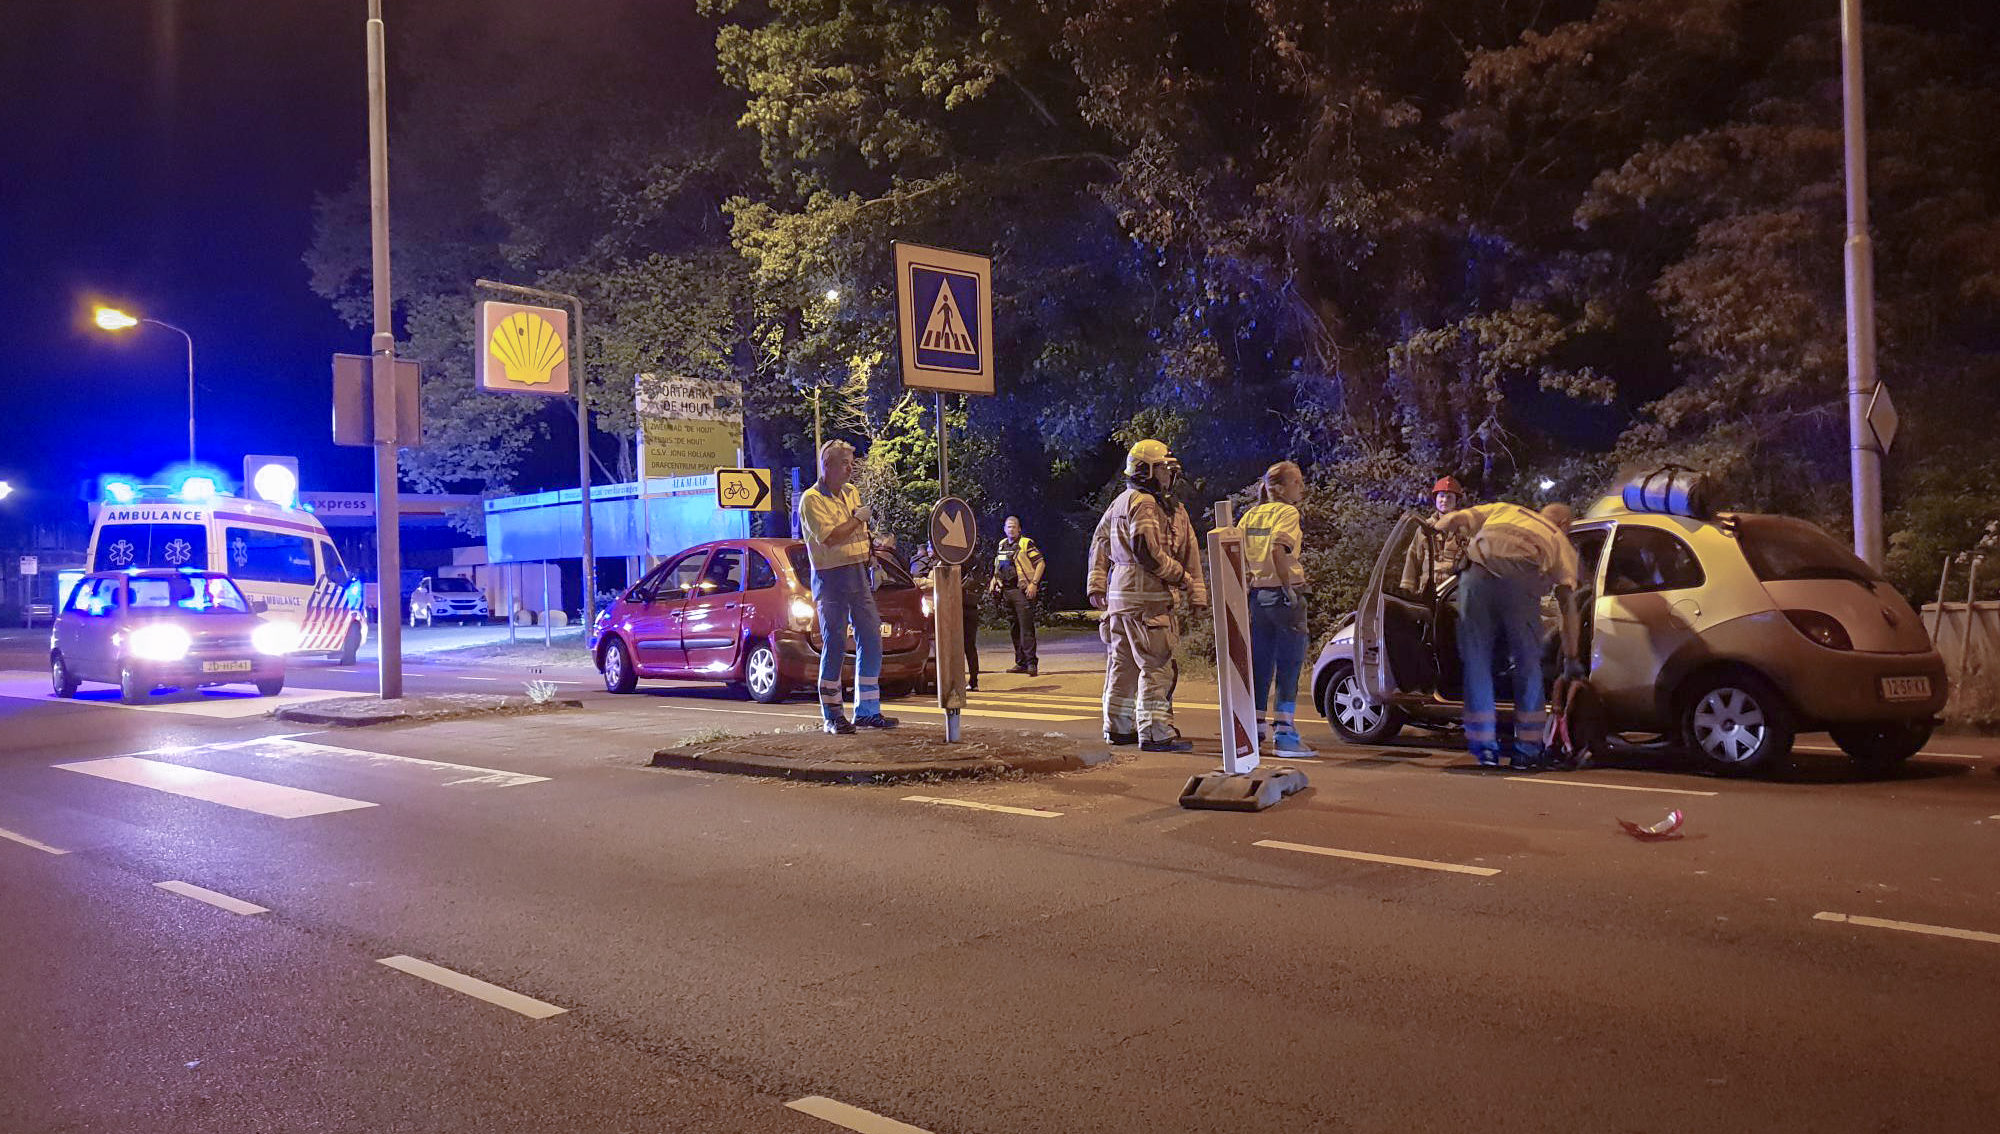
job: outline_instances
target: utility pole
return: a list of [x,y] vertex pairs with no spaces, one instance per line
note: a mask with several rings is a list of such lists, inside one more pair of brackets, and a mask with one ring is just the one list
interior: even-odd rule
[[1855,553],[1877,569],[1884,559],[1880,476],[1882,451],[1869,421],[1869,411],[1878,386],[1872,246],[1868,215],[1861,0],[1841,0],[1841,43],[1845,169],[1846,237],[1844,249],[1848,369],[1847,384],[1852,501]]
[[374,427],[378,604],[378,689],[381,699],[401,698],[403,691],[401,662],[400,529],[397,458],[397,407],[388,220],[387,121],[383,23],[380,0],[369,0],[369,18],[366,26],[373,311],[371,362]]
[[[583,308],[581,298],[571,294],[483,279],[474,280],[476,287],[543,300],[563,303],[570,308],[572,321],[570,337],[572,389],[575,399],[580,490],[583,611],[583,627],[586,637],[595,621],[596,577],[591,490],[590,443],[586,396],[587,376],[585,364]],[[646,487],[643,476],[640,486],[642,496]]]

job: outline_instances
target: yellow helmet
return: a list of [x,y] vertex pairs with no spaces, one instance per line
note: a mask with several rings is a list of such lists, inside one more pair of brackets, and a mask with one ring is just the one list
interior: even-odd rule
[[1125,472],[1127,476],[1147,476],[1160,464],[1173,459],[1171,451],[1164,443],[1153,439],[1143,439],[1133,444],[1128,451]]

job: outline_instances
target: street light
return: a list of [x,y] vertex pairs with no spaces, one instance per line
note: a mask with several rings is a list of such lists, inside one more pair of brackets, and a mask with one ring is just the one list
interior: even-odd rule
[[186,343],[189,464],[196,462],[195,389],[194,372],[194,350],[191,335],[181,328],[157,319],[135,316],[114,308],[99,306],[94,310],[94,321],[99,328],[114,333],[135,327],[141,324],[149,324],[169,330],[182,336]]
[[3,501],[11,496],[15,490],[10,481],[0,480],[0,501]]

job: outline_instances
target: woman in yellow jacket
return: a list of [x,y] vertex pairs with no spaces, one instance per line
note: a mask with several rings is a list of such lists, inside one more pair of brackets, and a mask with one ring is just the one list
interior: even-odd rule
[[1308,642],[1304,570],[1298,558],[1302,542],[1299,503],[1306,496],[1302,471],[1290,460],[1270,465],[1259,487],[1260,502],[1245,513],[1240,523],[1244,531],[1251,639],[1252,675],[1260,731],[1277,753],[1307,755],[1313,751],[1299,737],[1294,720],[1298,682]]

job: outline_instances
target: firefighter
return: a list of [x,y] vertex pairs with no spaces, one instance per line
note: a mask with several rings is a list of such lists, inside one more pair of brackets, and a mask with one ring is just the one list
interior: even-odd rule
[[[1433,553],[1432,544],[1423,539],[1414,540],[1407,551],[1401,579],[1401,593],[1414,596],[1434,593],[1458,570],[1465,553],[1465,540],[1456,534],[1441,530]],[[1434,512],[1433,523],[1462,507],[1463,489],[1454,477],[1447,475],[1435,482],[1431,495]]]
[[1004,535],[996,551],[989,591],[1000,603],[1008,615],[1016,662],[1007,672],[1038,676],[1038,663],[1035,618],[1035,605],[1045,568],[1044,557],[1032,539],[1024,535],[1022,524],[1017,516],[1008,516],[1004,524]]
[[1125,468],[1128,487],[1104,513],[1093,535],[1087,588],[1092,606],[1106,611],[1099,632],[1108,649],[1103,703],[1105,739],[1114,746],[1136,744],[1148,752],[1186,752],[1192,748],[1174,726],[1172,698],[1178,674],[1175,651],[1180,635],[1178,601],[1183,599],[1197,612],[1207,609],[1209,598],[1191,518],[1172,494],[1181,467],[1165,444],[1148,438],[1131,446]]
[[[851,482],[855,458],[852,446],[835,439],[820,448],[820,479],[801,496],[799,512],[811,568],[811,587],[823,644],[817,682],[825,732],[838,735],[854,734],[856,726],[883,729],[895,728],[899,722],[882,714],[880,702],[881,624],[872,583],[874,546],[869,534],[870,511]],[[851,724],[843,713],[841,679],[850,622],[856,639],[856,715]]]

